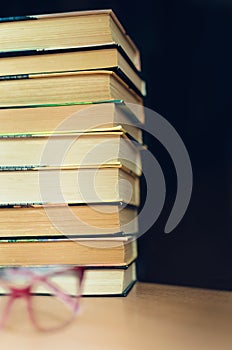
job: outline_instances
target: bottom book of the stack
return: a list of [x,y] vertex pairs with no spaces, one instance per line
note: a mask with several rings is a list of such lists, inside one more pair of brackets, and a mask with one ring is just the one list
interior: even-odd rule
[[[110,267],[99,267],[95,268],[89,267],[86,270],[84,279],[82,292],[83,296],[126,296],[132,287],[135,282],[136,278],[136,274],[135,261],[129,265],[117,267],[114,266]],[[75,294],[75,285],[72,279],[69,279],[69,276],[56,276],[53,280],[56,284],[64,290],[70,295]],[[48,293],[50,292],[43,287],[41,287],[40,294]]]
[[[136,269],[135,262],[130,263],[132,264],[122,266],[98,267],[92,267],[90,266],[86,267],[84,277],[81,293],[84,296],[126,296],[136,281]],[[79,295],[80,291],[77,288],[77,280],[72,275],[63,273],[65,274],[55,274],[49,278],[49,283],[52,283],[53,287],[57,288],[69,295]],[[51,295],[51,290],[50,285],[45,283],[36,283],[32,287],[32,295]],[[38,274],[44,273],[46,275],[48,269],[50,274],[53,266],[30,266],[34,273],[36,273],[38,269]],[[0,295],[8,294],[8,290],[0,283]],[[57,270],[57,267],[53,268]],[[1,267],[0,268],[0,274],[1,272]]]

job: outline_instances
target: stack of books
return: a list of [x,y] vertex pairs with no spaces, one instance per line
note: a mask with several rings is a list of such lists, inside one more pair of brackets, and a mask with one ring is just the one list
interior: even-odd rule
[[1,47],[0,70],[0,123],[1,127],[0,144],[0,266],[83,265],[87,267],[83,295],[124,295],[136,280],[135,261],[137,256],[136,235],[138,231],[139,181],[141,170],[140,150],[142,146],[142,133],[140,127],[144,123],[143,100],[145,85],[140,76],[140,53],[111,10],[101,10],[49,15],[31,16],[0,19],[0,43]]

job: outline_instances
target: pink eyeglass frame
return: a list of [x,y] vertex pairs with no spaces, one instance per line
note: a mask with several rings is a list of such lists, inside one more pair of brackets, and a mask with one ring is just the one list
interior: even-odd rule
[[[9,316],[12,306],[16,299],[21,298],[25,298],[27,303],[27,308],[30,320],[35,327],[36,328],[41,331],[47,331],[56,330],[64,327],[70,323],[73,320],[79,309],[79,301],[82,295],[80,294],[74,297],[69,295],[65,293],[48,279],[57,275],[63,274],[67,272],[73,272],[76,276],[80,286],[79,288],[81,292],[81,290],[84,274],[85,269],[81,266],[73,266],[71,267],[61,268],[57,271],[44,274],[46,275],[37,274],[34,272],[26,269],[20,270],[15,269],[10,267],[10,268],[15,275],[19,275],[29,277],[31,278],[31,282],[28,287],[19,288],[13,287],[9,285],[10,284],[0,277],[0,285],[4,286],[9,292],[9,299],[6,305],[0,320],[0,330],[5,326]],[[43,328],[38,324],[34,315],[31,299],[34,295],[32,292],[32,286],[37,282],[41,282],[51,290],[53,294],[51,294],[72,309],[72,317],[66,322],[60,326],[55,328],[49,329]]]

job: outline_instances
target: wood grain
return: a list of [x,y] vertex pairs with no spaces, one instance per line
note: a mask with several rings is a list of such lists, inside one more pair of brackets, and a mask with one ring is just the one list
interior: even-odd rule
[[52,348],[73,350],[80,349],[106,350],[141,349],[174,350],[198,349],[206,350],[210,349],[231,350],[232,346],[232,296],[232,292],[216,291],[162,285],[137,283],[127,298],[82,298],[82,312],[70,326],[58,332],[44,334],[36,332],[26,321],[26,317],[21,316],[22,321],[16,326],[11,322],[7,329],[1,331],[1,344],[3,349],[48,349]]

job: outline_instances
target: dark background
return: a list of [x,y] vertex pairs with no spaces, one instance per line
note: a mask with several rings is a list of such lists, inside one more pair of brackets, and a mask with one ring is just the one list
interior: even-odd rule
[[139,241],[138,276],[140,280],[215,288],[232,289],[232,254],[231,195],[230,190],[232,181],[231,164],[232,149],[231,138],[232,127],[231,102],[231,66],[232,2],[228,0],[182,0],[170,1],[166,0],[142,1],[79,1],[75,0],[33,1],[20,0],[0,3],[0,17],[20,15],[72,11],[86,9],[112,8],[141,51],[143,75],[147,83],[148,96],[145,101],[146,106],[156,111],[170,121],[182,138],[189,152],[192,163],[194,179],[193,195],[185,217],[175,230],[169,236],[163,233],[165,223],[172,207],[176,189],[176,182],[174,169],[168,154],[158,142],[146,135],[145,140],[163,168],[167,183],[167,197],[164,210],[156,223]]

